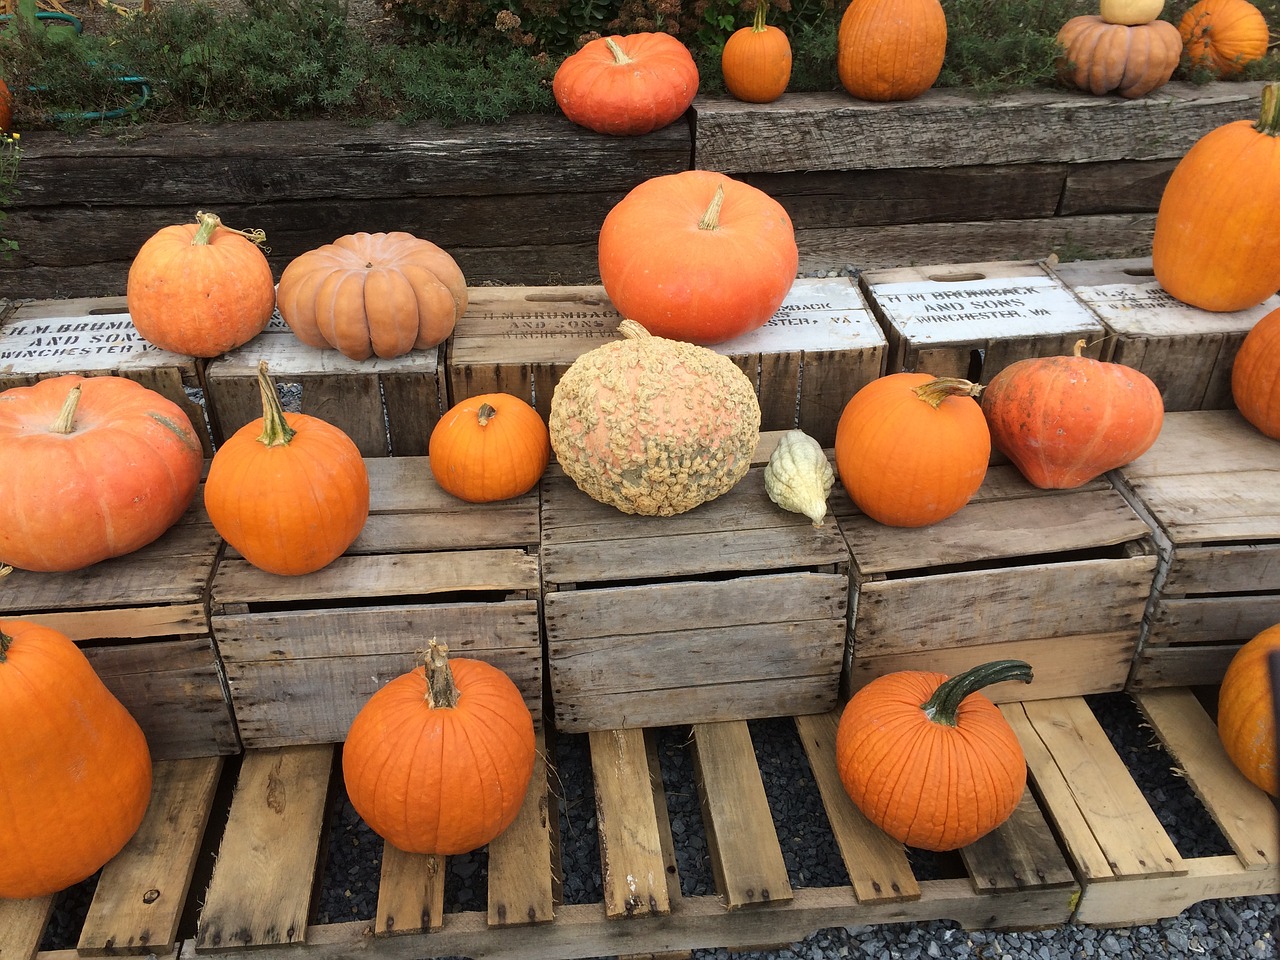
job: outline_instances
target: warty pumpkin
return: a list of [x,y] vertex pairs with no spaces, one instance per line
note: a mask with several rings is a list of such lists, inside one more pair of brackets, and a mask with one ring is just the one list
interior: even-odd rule
[[1004,823],[1017,807],[1026,787],[1026,760],[1016,735],[997,707],[979,689],[993,684],[1011,681],[1030,683],[1032,668],[1023,661],[1005,660],[985,664],[953,677],[926,671],[899,671],[876,678],[855,693],[843,709],[837,731],[836,762],[844,788],[860,811],[886,834],[909,846],[934,851],[954,850],[972,843]]
[[1259,9],[1247,0],[1200,0],[1184,12],[1178,27],[1188,59],[1193,66],[1206,68],[1220,78],[1240,73],[1247,64],[1265,56],[1270,38],[1267,21]]
[[1057,41],[1062,50],[1058,63],[1058,76],[1067,85],[1098,95],[1114,93],[1127,98],[1138,98],[1157,89],[1168,82],[1179,62],[1182,51],[1182,41],[1177,29],[1169,21],[1155,20],[1136,25],[1125,25],[1106,22],[1100,15],[1082,15],[1068,20],[1058,32]]
[[790,78],[792,66],[792,52],[787,34],[780,28],[766,24],[767,0],[757,0],[752,25],[738,29],[725,42],[721,57],[721,70],[726,87],[732,96],[746,102],[764,103],[776,100],[785,92]]
[[1239,771],[1255,785],[1275,797],[1280,797],[1280,769],[1277,765],[1277,735],[1269,663],[1271,654],[1280,649],[1280,623],[1261,631],[1236,652],[1228,666],[1219,691],[1217,722],[1219,736],[1229,758]]
[[1263,85],[1259,121],[1238,120],[1220,126],[1201,137],[1177,163],[1163,192],[1155,223],[1152,251],[1153,272],[1160,285],[1176,299],[1208,311],[1234,311],[1256,306],[1280,289],[1280,230],[1276,230],[1276,211],[1280,209],[1280,82]]
[[1264,435],[1280,440],[1280,308],[1263,316],[1246,335],[1233,363],[1231,380],[1232,394],[1236,407],[1244,418]]
[[639,322],[651,335],[706,345],[717,344],[762,327],[773,316],[791,288],[798,270],[798,251],[791,219],[781,204],[756,187],[712,171],[692,170],[648,179],[631,190],[606,216],[598,238],[598,265],[605,292],[622,316]]
[[563,470],[586,495],[629,514],[669,516],[686,512],[727,492],[746,475],[759,438],[760,408],[752,383],[730,359],[701,346],[652,336],[635,321],[625,320],[618,327],[622,338],[588,351],[573,362],[553,390],[549,421],[551,445]]
[[935,83],[943,65],[947,41],[947,24],[944,10],[939,0],[851,0],[842,17],[837,34],[837,72],[842,86],[855,98],[872,101],[902,101],[916,98]]
[[500,670],[485,661],[447,657],[448,645],[432,640],[423,665],[387,683],[371,696],[353,719],[342,753],[342,770],[348,797],[357,812],[372,829],[392,845],[408,853],[454,855],[472,851],[495,839],[513,822],[525,798],[535,763],[535,737],[530,712],[517,686]]
[[278,308],[284,320],[301,342],[319,349],[334,348],[350,359],[393,358],[441,344],[451,333],[468,306],[468,291],[465,276],[451,255],[432,242],[405,232],[360,233],[343,236],[331,243],[298,255],[283,271],[277,293]]
[[0,899],[24,899],[52,895],[91,876],[123,848],[139,828],[151,799],[152,769],[148,744],[137,722],[102,682],[80,649],[61,631],[23,620],[0,620],[0,730],[5,731],[5,746],[0,755],[0,823]]
[[551,451],[548,428],[536,410],[521,398],[505,393],[491,393],[468,398],[457,403],[440,419],[431,432],[428,449],[429,466],[433,476],[442,489],[463,500],[476,503],[506,500],[526,493],[538,483],[549,462]]
[[254,567],[278,575],[300,575],[318,571],[336,559],[354,542],[366,523],[370,504],[368,473],[358,447],[341,429],[321,419],[300,413],[284,412],[264,361],[259,364],[258,381],[264,416],[241,427],[217,449],[210,464],[204,491],[205,507],[216,532]]
[[240,231],[225,227],[214,213],[198,212],[195,223],[166,226],[146,241],[136,255],[128,273],[126,295],[128,311],[139,334],[153,345],[183,355],[210,358],[245,344],[264,329],[275,308],[275,288],[271,268],[259,245],[266,241],[262,231]]
[[692,103],[699,85],[699,71],[688,49],[677,38],[665,33],[641,33],[594,38],[561,63],[553,78],[553,96],[568,120],[598,133],[623,136],[645,134],[664,127],[681,117]]
[[183,515],[195,496],[203,466],[203,449],[188,417],[173,401],[133,381],[112,376],[86,378],[69,374],[0,392],[0,561],[28,571],[50,572],[75,570],[137,550],[160,537]]

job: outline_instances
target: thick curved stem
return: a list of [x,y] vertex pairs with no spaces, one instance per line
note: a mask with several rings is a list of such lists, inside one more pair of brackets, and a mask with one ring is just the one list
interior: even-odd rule
[[291,442],[296,432],[287,422],[284,412],[274,385],[267,374],[267,362],[264,360],[259,363],[257,376],[263,408],[263,430],[257,441],[269,447],[284,446]]
[[913,388],[913,392],[922,400],[928,403],[936,409],[948,396],[968,396],[977,399],[983,390],[982,386],[962,378],[939,377]]
[[497,410],[488,403],[482,403],[477,412],[477,417],[478,423],[481,427],[485,427],[497,414]]
[[432,637],[424,661],[424,669],[427,681],[426,703],[432,709],[457,707],[459,693],[448,660],[448,649],[447,644],[440,643]]
[[1280,82],[1270,82],[1263,87],[1261,93],[1261,107],[1259,120],[1255,126],[1259,132],[1270,136],[1280,136]]
[[980,665],[946,680],[935,691],[928,701],[921,705],[928,718],[934,722],[948,726],[956,726],[958,709],[963,700],[974,692],[988,685],[1013,680],[1030,683],[1033,678],[1031,665],[1022,660],[1000,660]]
[[719,226],[719,219],[724,197],[724,185],[721,183],[717,185],[716,191],[707,209],[698,223],[698,230],[716,230]]
[[614,58],[616,65],[625,65],[633,62],[633,58],[629,57],[621,48],[611,36],[605,39],[605,44]]
[[49,427],[50,432],[63,435],[68,435],[74,431],[74,421],[77,408],[81,398],[82,388],[78,382],[70,390],[57,419]]
[[761,33],[767,30],[766,18],[767,4],[767,0],[757,0],[754,16],[752,30],[756,33]]
[[258,245],[264,244],[266,240],[265,232],[261,229],[243,230],[238,230],[225,226],[216,214],[198,211],[196,217],[199,227],[191,242],[191,245],[208,245],[211,241],[214,233],[220,228],[243,237]]

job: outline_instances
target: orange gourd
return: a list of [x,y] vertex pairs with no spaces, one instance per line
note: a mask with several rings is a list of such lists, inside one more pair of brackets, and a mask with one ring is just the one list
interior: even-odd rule
[[1219,736],[1232,763],[1255,785],[1275,797],[1280,797],[1280,771],[1277,766],[1276,730],[1269,661],[1271,654],[1280,649],[1280,624],[1262,631],[1243,646],[1233,657],[1224,676],[1219,693],[1217,721]]
[[404,232],[350,234],[298,256],[283,271],[276,296],[280,314],[301,342],[319,349],[334,348],[350,359],[393,358],[441,344],[451,333],[469,304],[465,277],[452,256],[432,242]]
[[652,178],[639,184],[611,209],[603,223],[598,242],[598,266],[605,291],[620,314],[641,324],[654,336],[706,345],[718,344],[761,327],[774,315],[794,282],[798,267],[798,251],[791,219],[780,203],[754,186],[711,171],[693,170]]
[[990,436],[981,408],[974,399],[975,385],[963,380],[933,377],[923,373],[896,373],[873,380],[857,392],[846,405],[838,423],[835,440],[835,460],[840,481],[855,505],[872,519],[890,526],[919,527],[938,522],[960,510],[982,485],[990,455]]
[[1026,761],[1016,735],[997,707],[979,689],[1003,681],[1032,682],[1032,669],[1023,661],[1006,660],[985,664],[951,678],[939,672],[899,671],[878,677],[855,693],[843,710],[837,732],[836,763],[845,790],[864,815],[888,835],[909,846],[934,851],[951,851],[972,843],[1004,823],[1020,803],[1026,784]]
[[1272,82],[1262,88],[1260,120],[1237,120],[1218,127],[1201,137],[1177,164],[1164,189],[1155,222],[1152,257],[1155,278],[1170,295],[1186,303],[1208,311],[1234,311],[1256,306],[1280,289],[1280,230],[1276,229],[1276,211],[1280,209],[1280,83]]
[[183,355],[211,358],[242,345],[264,330],[275,308],[275,288],[271,269],[259,245],[266,240],[261,231],[238,231],[225,227],[214,213],[198,212],[195,223],[165,226],[145,242],[132,261],[127,280],[127,308],[140,335],[153,345]]
[[752,25],[735,31],[726,41],[721,58],[721,68],[726,87],[732,96],[746,102],[766,103],[778,99],[785,91],[789,82],[792,66],[792,53],[788,37],[780,28],[766,24],[767,0],[757,0]]
[[3,79],[0,79],[0,131],[9,131],[12,123],[12,100],[10,91]]
[[1233,399],[1241,415],[1258,430],[1268,437],[1280,440],[1280,308],[1263,316],[1246,335],[1233,364],[1231,382]]
[[1057,34],[1057,41],[1062,50],[1058,63],[1058,77],[1070,86],[1098,95],[1114,93],[1127,98],[1138,98],[1157,89],[1168,82],[1179,62],[1182,52],[1182,41],[1177,29],[1169,21],[1155,20],[1136,25],[1106,23],[1099,15],[1081,15],[1068,20]]
[[933,85],[941,72],[947,43],[947,25],[945,13],[939,0],[852,0],[842,16],[837,37],[837,72],[842,85],[852,96],[868,101],[901,101],[916,98]]
[[553,77],[553,95],[561,110],[570,121],[598,133],[614,135],[640,135],[665,127],[680,118],[691,105],[699,85],[699,72],[690,52],[677,38],[665,33],[641,33],[624,36],[596,37],[563,61]]
[[1199,0],[1183,14],[1178,27],[1188,59],[1192,65],[1206,68],[1220,78],[1240,73],[1247,64],[1265,56],[1269,41],[1269,29],[1266,19],[1259,9],[1247,0]]
[[137,550],[160,537],[182,516],[195,496],[203,466],[203,449],[188,417],[175,403],[136,382],[113,376],[87,378],[69,374],[0,392],[0,561],[25,570],[42,572],[71,571]]
[[84,655],[63,632],[23,620],[0,620],[0,730],[5,731],[5,747],[0,752],[0,859],[0,899],[24,899],[51,895],[90,877],[121,850],[139,828],[151,799],[152,769],[147,741],[135,719],[105,686]]
[[532,775],[535,757],[535,740],[531,714],[517,686],[499,669],[481,660],[448,659],[446,645],[431,639],[424,665],[387,683],[370,697],[353,720],[342,753],[343,776],[349,800],[366,823],[389,843],[408,853],[454,855],[473,851],[497,837],[513,822],[524,800]]
[[218,448],[211,462],[205,484],[204,503],[215,530],[251,564],[266,572],[283,575],[302,575],[322,569],[342,554],[361,532],[369,514],[369,479],[360,451],[344,432],[323,420],[300,413],[285,413],[263,362],[259,364],[258,381],[264,416],[241,427]]
[[505,500],[525,494],[537,484],[549,462],[551,450],[548,428],[536,410],[520,398],[504,393],[491,393],[463,400],[450,409],[433,428],[428,447],[429,465],[434,478],[445,491],[463,500],[479,503]]

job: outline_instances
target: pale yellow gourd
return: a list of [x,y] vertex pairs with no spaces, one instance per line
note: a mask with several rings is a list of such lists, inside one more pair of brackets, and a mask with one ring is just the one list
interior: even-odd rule
[[1100,0],[1099,13],[1103,21],[1110,24],[1133,26],[1150,23],[1160,16],[1165,4],[1165,0]]
[[817,441],[799,429],[792,429],[782,435],[766,466],[764,473],[765,490],[771,501],[785,510],[805,515],[811,519],[815,527],[822,527],[827,510],[827,499],[834,484],[834,472],[825,452]]

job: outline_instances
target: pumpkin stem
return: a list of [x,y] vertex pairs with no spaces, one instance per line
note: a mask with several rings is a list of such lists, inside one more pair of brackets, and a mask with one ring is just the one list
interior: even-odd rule
[[439,643],[436,638],[431,638],[424,660],[424,670],[427,681],[427,693],[425,699],[430,709],[453,708],[457,705],[459,694],[448,660],[448,644]]
[[641,340],[653,337],[644,326],[637,321],[630,319],[623,319],[619,324],[617,329],[619,334],[625,339],[632,340]]
[[766,16],[767,5],[766,0],[757,0],[754,16],[752,30],[756,33],[761,33],[767,31]]
[[259,362],[257,376],[263,408],[263,429],[257,441],[269,447],[284,446],[291,442],[297,432],[288,423],[274,385],[267,374],[267,362],[263,360]]
[[913,388],[913,392],[922,400],[928,403],[936,410],[948,396],[968,396],[976,399],[980,396],[983,386],[961,378],[938,377]]
[[496,409],[487,403],[482,403],[477,412],[478,425],[485,428],[491,419],[497,415]]
[[1255,126],[1260,133],[1272,136],[1280,136],[1280,82],[1270,82],[1263,87],[1261,93],[1261,108],[1259,121]]
[[1022,660],[999,660],[980,665],[944,681],[921,707],[931,721],[947,726],[956,726],[957,714],[962,701],[971,694],[988,685],[1013,680],[1030,683],[1033,678],[1031,665]]
[[[0,663],[6,662],[7,657],[7,652],[12,642],[12,638],[0,629]],[[13,568],[7,565],[0,565],[0,579],[10,574]]]
[[266,240],[265,232],[260,229],[244,231],[231,228],[222,223],[219,217],[215,214],[202,211],[198,211],[195,218],[200,226],[191,242],[192,246],[209,244],[214,233],[219,227],[241,236],[260,246],[264,244]]
[[719,219],[724,197],[724,184],[719,182],[715,193],[707,209],[698,223],[698,230],[716,230],[719,225]]
[[1076,340],[1073,346],[1073,356],[1076,358],[1083,358],[1083,351],[1087,345],[1087,341],[1083,338]]
[[605,37],[605,43],[610,52],[613,56],[614,60],[617,65],[625,65],[633,62],[633,58],[629,57],[621,48],[612,37]]
[[74,418],[81,396],[82,387],[78,382],[70,390],[57,418],[49,428],[50,432],[63,435],[68,435],[74,431]]

